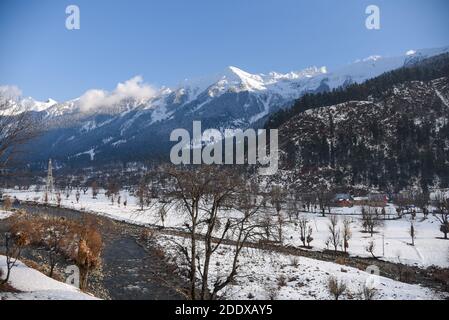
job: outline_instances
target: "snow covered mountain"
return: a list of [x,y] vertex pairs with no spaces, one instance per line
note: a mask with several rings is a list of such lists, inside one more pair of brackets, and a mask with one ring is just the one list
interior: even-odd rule
[[111,98],[98,91],[93,90],[89,94],[95,97],[100,96],[103,102],[87,108],[85,96],[59,104],[50,99],[47,103],[36,102],[30,99],[19,101],[19,105],[27,106],[31,110],[38,113],[48,126],[43,136],[32,143],[33,155],[27,161],[44,164],[50,156],[61,164],[75,163],[85,165],[115,161],[139,161],[151,158],[167,158],[172,145],[169,141],[170,132],[176,128],[184,128],[190,131],[194,120],[202,120],[203,129],[212,128],[222,129],[233,128],[261,127],[271,113],[291,105],[297,99],[307,93],[325,92],[341,86],[346,86],[353,83],[360,83],[389,71],[420,61],[425,58],[449,51],[449,47],[445,48],[410,51],[405,56],[391,57],[372,56],[335,70],[329,70],[325,67],[314,67],[300,71],[285,73],[252,74],[235,67],[229,67],[219,74],[198,79],[184,81],[176,88],[163,88],[142,97],[129,97],[117,94]]
[[0,115],[17,114],[24,112],[42,112],[48,110],[52,107],[57,105],[59,103],[52,99],[48,99],[47,101],[43,102],[35,100],[29,96],[28,98],[18,99],[12,98],[8,99],[4,99],[8,103],[4,104],[8,107],[0,109]]
[[[417,64],[385,74],[359,85],[352,86],[346,89],[299,100],[287,113],[283,112],[272,116],[277,120],[267,122],[267,127],[279,129],[281,155],[279,179],[288,184],[292,183],[308,192],[327,186],[348,186],[374,188],[391,192],[419,186],[423,191],[432,188],[447,188],[449,184],[449,83],[449,54],[444,54],[426,60]],[[306,105],[300,103],[307,100]]]
[[449,160],[449,116],[449,78],[445,77],[426,82],[414,81],[397,85],[382,94],[381,98],[374,101],[350,101],[336,105],[309,110],[292,118],[280,127],[281,144],[284,151],[284,168],[289,167],[289,181],[301,184],[310,190],[314,186],[325,183],[364,186],[386,190],[390,186],[400,190],[411,185],[424,187],[447,187],[449,182],[449,172],[447,164]]

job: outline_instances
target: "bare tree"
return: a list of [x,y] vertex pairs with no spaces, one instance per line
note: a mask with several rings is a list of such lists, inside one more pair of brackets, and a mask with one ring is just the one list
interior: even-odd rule
[[196,170],[190,169],[180,169],[173,167],[169,167],[164,169],[171,179],[166,179],[167,186],[165,188],[164,201],[173,203],[181,209],[187,212],[190,221],[185,225],[190,235],[190,249],[179,246],[181,252],[189,265],[189,279],[190,285],[189,296],[194,301],[197,297],[196,287],[197,283],[196,278],[198,253],[197,252],[197,232],[200,222],[200,202],[207,192],[212,182],[213,175],[205,169]]
[[305,193],[301,195],[301,199],[303,203],[303,208],[308,211],[306,212],[311,212],[312,206],[315,204],[316,200],[316,195],[312,193]]
[[97,222],[91,219],[85,218],[81,230],[77,249],[73,257],[76,264],[80,270],[80,288],[83,290],[87,289],[89,276],[92,271],[93,270],[99,267],[101,261],[100,258],[103,246],[103,242],[102,237],[96,226]]
[[287,207],[287,212],[289,219],[290,222],[292,222],[294,217],[295,217],[297,221],[299,218],[298,201],[295,194],[294,196],[293,194],[293,198],[288,200]]
[[306,247],[306,245],[308,237],[308,233],[311,229],[309,227],[309,220],[306,216],[302,216],[299,220],[298,223],[300,231],[300,238],[302,242],[304,247]]
[[261,221],[260,219],[261,228],[263,231],[263,238],[258,241],[261,243],[269,243],[275,241],[276,241],[276,237],[277,239],[279,235],[279,230],[278,225],[274,220],[273,216],[269,210],[267,210],[266,205],[263,205],[265,210],[262,214]]
[[363,207],[362,210],[362,225],[364,229],[365,232],[369,232],[371,236],[371,238],[374,234],[376,227],[380,227],[384,224],[383,223],[377,211],[378,210],[372,210],[372,207],[367,207],[369,208]]
[[61,207],[62,197],[60,192],[59,191],[56,195],[57,206],[60,207]]
[[10,197],[8,196],[4,198],[3,203],[3,207],[5,211],[9,211],[11,209],[12,205],[12,201]]
[[311,247],[311,242],[314,240],[312,236],[313,232],[313,230],[312,226],[310,226],[308,227],[307,238],[307,243],[308,247]]
[[340,245],[340,230],[338,227],[338,216],[334,215],[330,216],[329,221],[328,230],[330,234],[328,241],[331,243],[334,248],[334,252],[337,253],[339,245]]
[[399,217],[402,217],[407,207],[411,205],[413,201],[412,196],[410,192],[404,192],[406,193],[398,194],[395,198],[394,203],[396,204],[397,208],[397,210],[396,208]]
[[3,280],[3,284],[6,284],[9,280],[11,274],[11,270],[17,265],[17,262],[21,255],[23,249],[28,243],[28,235],[24,233],[15,234],[9,233],[5,233],[5,245],[6,267],[7,270],[6,274],[6,278]]
[[97,199],[97,198],[99,191],[98,183],[95,181],[94,180],[91,184],[92,193],[92,197],[93,199]]
[[374,253],[375,251],[375,243],[374,241],[370,241],[366,247],[365,248],[366,251],[371,254],[371,255],[374,259],[378,259],[377,258]]
[[332,276],[328,278],[328,291],[331,296],[336,300],[340,300],[338,299],[344,294],[347,289],[347,285],[346,284],[343,280],[338,280],[336,277]]
[[[212,255],[219,247],[231,227],[231,219],[220,217],[220,210],[223,209],[232,207],[233,194],[237,191],[241,184],[240,177],[227,172],[225,175],[214,173],[216,181],[212,184],[210,184],[203,199],[204,204],[203,209],[205,212],[205,221],[206,233],[204,237],[204,252],[203,267],[200,273],[202,277],[201,292],[200,297],[203,301],[207,297],[210,262]],[[214,231],[217,229],[221,229],[218,234],[218,240],[214,240]],[[200,261],[199,266],[202,265]],[[222,228],[219,227],[223,224]]]
[[159,208],[158,212],[161,223],[162,223],[162,227],[166,226],[165,225],[165,220],[167,216],[168,213],[165,205],[163,205]]
[[49,277],[53,277],[54,270],[56,266],[58,255],[63,254],[68,258],[71,250],[76,242],[76,237],[79,232],[79,228],[77,224],[64,218],[44,216],[36,216],[25,214],[18,217],[11,227],[11,232],[15,234],[28,234],[29,243],[39,246],[42,246],[48,249],[48,261],[50,266]]
[[148,188],[145,182],[142,180],[139,184],[136,193],[137,201],[141,211],[143,211],[144,207],[145,206],[147,202],[146,201],[148,190]]
[[[163,187],[165,203],[175,204],[181,210],[187,213],[188,221],[185,226],[190,236],[189,247],[182,245],[176,245],[185,260],[188,267],[188,273],[190,285],[189,294],[190,299],[215,299],[220,291],[232,282],[237,274],[238,264],[238,258],[245,243],[254,234],[257,229],[254,225],[254,216],[262,205],[255,197],[250,197],[255,193],[253,184],[249,184],[238,173],[223,168],[212,166],[203,166],[194,168],[179,168],[169,167],[164,170],[172,179],[166,179],[167,186]],[[233,261],[231,269],[227,276],[218,278],[213,282],[213,289],[209,293],[209,282],[211,258],[222,244],[226,237],[233,235],[234,242]],[[232,208],[241,212],[241,217],[230,217],[221,213]],[[200,250],[197,243],[202,240],[204,249]],[[200,286],[200,290],[197,295],[197,282]],[[206,231],[199,237],[200,230]],[[199,281],[196,279],[199,274]]]
[[326,211],[330,214],[331,212],[331,208],[332,200],[334,196],[326,187],[322,186],[323,187],[320,187],[316,193],[316,198],[318,201],[321,213],[323,217],[326,215]]
[[273,187],[269,195],[269,200],[275,209],[276,213],[277,222],[278,228],[278,240],[282,245],[283,239],[283,230],[285,222],[282,213],[282,205],[285,201],[286,192],[280,187],[276,186],[274,187]]
[[378,290],[374,287],[372,287],[364,283],[361,290],[360,295],[362,298],[363,299],[369,301],[374,300],[378,293]]
[[444,239],[448,240],[449,226],[449,197],[447,197],[441,192],[440,192],[436,194],[436,195],[434,203],[435,203],[436,211],[434,212],[434,216],[436,217],[440,224],[440,230],[444,235]]
[[415,244],[416,231],[414,225],[413,221],[411,221],[410,226],[409,233],[411,237],[412,242],[411,245],[414,246]]
[[105,195],[110,199],[112,204],[113,204],[115,199],[114,197],[119,195],[120,189],[120,187],[117,181],[114,180],[116,179],[111,179],[108,184],[107,189]]
[[413,204],[420,208],[425,217],[427,216],[429,203],[430,203],[430,197],[429,193],[425,192],[414,192],[412,195],[412,200]]
[[233,282],[237,274],[239,263],[239,258],[242,250],[246,242],[257,240],[260,236],[260,224],[257,222],[259,211],[262,207],[261,202],[257,200],[257,194],[256,192],[257,186],[254,182],[250,182],[241,188],[239,193],[236,199],[234,208],[241,212],[242,216],[232,219],[230,230],[235,236],[233,259],[231,270],[227,276],[223,279],[218,278],[215,282],[211,297],[215,299],[219,291],[223,289],[228,285]]
[[352,233],[351,226],[352,222],[350,218],[346,217],[343,221],[342,237],[343,241],[343,249],[345,253],[346,253],[349,247],[349,242],[352,237]]
[[73,225],[64,219],[54,218],[50,218],[44,225],[44,229],[41,231],[48,236],[46,237],[44,236],[42,240],[47,244],[48,248],[50,269],[49,273],[49,277],[53,277],[54,270],[56,266],[57,262],[57,256],[62,253],[63,248],[76,236],[72,233],[76,230],[71,226]]

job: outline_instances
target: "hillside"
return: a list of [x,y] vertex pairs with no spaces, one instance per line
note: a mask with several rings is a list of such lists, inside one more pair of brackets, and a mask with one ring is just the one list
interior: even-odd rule
[[398,191],[410,185],[419,185],[425,190],[430,186],[449,187],[449,77],[444,77],[429,81],[410,81],[395,85],[379,94],[376,99],[361,101],[350,101],[326,107],[314,108],[298,114],[280,126],[281,145],[284,152],[284,168],[295,172],[289,177],[293,181],[305,181],[314,184],[321,178],[334,185],[362,185],[389,191]]
[[403,67],[387,72],[361,83],[353,83],[347,86],[341,86],[326,92],[312,93],[306,94],[299,99],[294,103],[292,108],[287,108],[279,111],[271,115],[267,121],[266,128],[277,128],[294,116],[309,109],[335,105],[341,103],[354,100],[371,100],[381,98],[384,91],[388,90],[393,86],[408,81],[428,81],[449,75],[449,53],[443,53],[443,54],[423,59],[411,59],[406,62]]

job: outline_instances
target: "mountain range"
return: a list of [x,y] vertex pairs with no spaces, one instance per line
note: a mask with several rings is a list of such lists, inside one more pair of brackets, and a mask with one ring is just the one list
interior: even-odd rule
[[449,47],[444,48],[409,51],[404,56],[390,57],[371,56],[334,70],[329,70],[325,67],[313,67],[300,71],[285,73],[252,74],[235,67],[229,67],[219,74],[194,80],[186,80],[174,88],[162,88],[148,97],[132,97],[122,96],[112,103],[86,108],[82,97],[64,102],[57,102],[51,99],[45,102],[39,102],[31,98],[22,98],[9,101],[14,110],[33,112],[44,124],[42,135],[27,146],[25,161],[32,167],[43,167],[51,157],[58,166],[89,166],[109,163],[167,159],[172,145],[169,140],[172,129],[183,128],[191,131],[193,120],[201,120],[203,129],[214,128],[219,130],[241,128],[262,128],[269,116],[275,112],[293,105],[296,100],[306,94],[327,92],[356,83],[361,83],[389,71],[414,64],[427,58],[449,51]]

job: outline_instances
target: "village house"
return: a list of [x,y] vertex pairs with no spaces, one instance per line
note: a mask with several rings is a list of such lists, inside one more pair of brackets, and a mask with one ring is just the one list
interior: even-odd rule
[[335,195],[334,200],[335,205],[339,207],[352,207],[354,203],[354,201],[353,197],[349,194],[340,193]]

